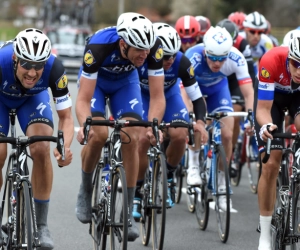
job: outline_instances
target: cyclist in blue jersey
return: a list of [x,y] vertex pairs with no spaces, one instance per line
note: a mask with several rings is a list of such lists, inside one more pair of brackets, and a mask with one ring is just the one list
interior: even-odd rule
[[[233,111],[230,92],[228,85],[227,76],[235,73],[237,79],[242,93],[245,99],[245,103],[246,109],[253,108],[253,91],[252,82],[244,55],[237,49],[233,45],[233,39],[227,30],[218,26],[214,27],[213,26],[204,34],[203,44],[199,44],[187,50],[185,54],[189,59],[194,67],[196,79],[200,87],[202,93],[207,96],[206,100],[208,113],[219,111],[229,112]],[[222,119],[222,127],[221,131],[222,137],[222,143],[224,147],[227,159],[228,161],[230,159],[232,152],[232,141],[234,121],[232,117],[227,117]],[[198,158],[199,151],[189,148],[190,151],[195,151],[189,153],[191,161],[188,164],[199,165]],[[224,197],[221,196],[220,206],[225,209],[226,205]],[[220,180],[224,181],[225,186],[224,172],[220,171]],[[194,153],[196,156],[192,157]],[[220,188],[222,190],[222,184]]]
[[[54,149],[54,154],[60,167],[69,165],[72,159],[72,154],[70,150],[70,146],[73,138],[74,124],[71,111],[72,103],[68,87],[68,83],[64,68],[62,64],[55,56],[51,55],[51,46],[50,41],[46,35],[41,31],[33,28],[22,30],[15,39],[7,42],[0,47],[0,111],[1,115],[0,120],[0,136],[7,136],[9,129],[9,113],[10,109],[16,109],[17,116],[21,129],[27,136],[40,135],[51,136],[53,133],[53,122],[50,96],[48,92],[49,87],[51,90],[59,119],[58,128],[64,131],[65,146],[66,152],[66,160],[62,161],[60,155],[56,149]],[[54,244],[47,225],[47,219],[50,195],[52,187],[53,176],[53,172],[50,155],[50,142],[38,142],[29,146],[31,155],[33,159],[32,180],[31,180],[35,205],[35,210],[37,222],[38,236],[42,246],[38,249],[48,250],[54,248]],[[7,155],[7,145],[0,143],[0,164],[2,169]],[[0,171],[0,184],[3,185],[2,175],[2,171]]]
[[[137,13],[123,13],[118,19],[116,27],[110,27],[96,32],[88,41],[85,49],[81,75],[79,81],[79,88],[76,103],[76,113],[80,128],[76,139],[82,144],[84,138],[83,129],[83,124],[88,116],[101,120],[105,118],[105,98],[109,97],[112,115],[115,119],[142,120],[143,109],[137,67],[142,66],[147,60],[148,68],[150,99],[150,105],[148,118],[150,122],[155,118],[162,119],[165,109],[165,99],[163,89],[164,72],[162,66],[163,51],[161,41],[155,35],[152,23],[142,15]],[[82,148],[82,178],[76,206],[76,216],[83,223],[88,223],[91,219],[92,178],[94,169],[100,157],[100,153],[108,136],[108,128],[94,125],[89,133],[88,144]],[[123,129],[131,138],[130,143],[122,145],[122,153],[128,189],[128,197],[129,213],[132,214],[133,201],[139,166],[138,150],[139,130],[138,126]],[[139,235],[139,231],[131,215],[132,226],[128,228],[128,241],[134,241]],[[150,126],[146,132],[151,141],[156,142]],[[123,140],[128,141],[126,134],[122,133]]]
[[[165,74],[164,85],[164,89],[166,101],[166,110],[163,119],[164,122],[169,122],[176,121],[189,123],[189,115],[180,93],[179,82],[181,78],[184,87],[193,104],[196,120],[194,127],[195,131],[200,132],[202,141],[206,143],[208,136],[205,127],[205,122],[206,106],[197,82],[194,76],[194,69],[190,62],[180,50],[181,43],[179,35],[173,27],[165,23],[154,23],[155,32],[162,42],[164,53],[163,60],[164,76]],[[166,153],[168,176],[168,183],[173,182],[173,173],[176,169],[184,153],[186,142],[188,132],[186,128],[169,128],[168,133],[170,140]],[[141,195],[139,191],[143,182],[145,172],[148,165],[147,158],[147,151],[150,145],[148,138],[143,130],[140,135],[139,158],[140,159],[139,166],[140,166],[136,192],[135,196],[133,216],[137,219],[141,217]],[[148,114],[150,98],[149,85],[149,79],[148,69],[149,65],[146,61],[142,66],[138,68],[142,96],[143,108],[143,119],[148,120],[150,115]],[[174,206],[174,197],[172,197],[173,185],[169,185],[168,196],[168,202],[170,207]]]

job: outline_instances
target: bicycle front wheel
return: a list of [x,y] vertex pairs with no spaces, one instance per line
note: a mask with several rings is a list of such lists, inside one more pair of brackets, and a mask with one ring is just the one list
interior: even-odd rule
[[241,163],[242,149],[242,144],[241,142],[237,142],[234,149],[232,158],[230,162],[230,168],[235,168],[236,176],[232,177],[231,178],[231,184],[235,186],[237,186],[239,185],[242,173],[242,168],[243,164]]
[[[152,215],[152,232],[153,250],[162,250],[163,248],[165,231],[166,215],[166,201],[168,197],[167,194],[167,188],[168,188],[167,184],[166,161],[164,154],[158,154],[153,168],[153,172],[152,189],[153,187],[152,194],[152,200],[153,204]],[[171,197],[168,198],[171,199]]]
[[[217,219],[219,236],[222,242],[224,243],[228,240],[230,224],[230,196],[229,177],[228,168],[224,149],[222,145],[217,145],[216,154],[215,152],[216,158],[216,165],[211,167],[215,167],[215,174],[214,178],[216,190],[215,203],[215,208]],[[217,173],[221,170],[223,170],[223,177],[221,173]],[[224,178],[225,180],[220,179]]]
[[196,187],[194,188],[195,198],[195,212],[197,220],[198,223],[201,230],[205,230],[207,226],[208,222],[209,214],[209,206],[208,193],[209,191],[207,187],[206,170],[206,163],[205,158],[204,151],[202,148],[200,151],[199,157],[200,173],[200,177],[203,183],[199,186],[201,187]]
[[181,161],[178,166],[176,172],[176,189],[175,202],[176,204],[180,203],[181,198],[182,194],[183,180],[185,173],[186,170],[188,166],[188,149],[187,147]]
[[111,211],[110,215],[111,217],[109,235],[110,233],[110,242],[111,250],[116,250],[114,249],[123,250],[127,250],[128,234],[128,204],[127,185],[126,181],[125,172],[123,166],[117,166],[112,176],[111,199],[110,207]]
[[92,217],[91,226],[90,230],[93,241],[93,249],[96,250],[105,250],[106,248],[106,241],[107,235],[104,230],[105,228],[107,208],[107,204],[106,200],[103,196],[103,192],[104,184],[101,179],[101,173],[103,168],[103,164],[100,164],[95,170],[93,182],[92,208]]
[[18,189],[17,202],[17,233],[16,231],[18,245],[23,246],[23,249],[32,250],[32,249],[36,249],[36,247],[33,243],[33,233],[34,231],[33,226],[34,224],[32,219],[31,208],[31,197],[29,187],[27,182],[23,181],[20,185],[22,186]]
[[[292,218],[293,224],[294,234],[299,235],[300,235],[300,200],[299,196],[300,190],[300,184],[296,182],[295,187],[294,193],[293,212],[293,220]],[[300,248],[300,243],[297,241],[291,243],[290,248],[292,250],[299,250]]]
[[150,202],[150,176],[152,173],[151,171],[150,173],[149,168],[148,168],[145,174],[144,182],[141,190],[143,196],[142,200],[141,213],[142,216],[140,222],[141,222],[141,226],[142,242],[144,246],[147,246],[149,242],[151,230],[152,210],[151,211],[149,200]]

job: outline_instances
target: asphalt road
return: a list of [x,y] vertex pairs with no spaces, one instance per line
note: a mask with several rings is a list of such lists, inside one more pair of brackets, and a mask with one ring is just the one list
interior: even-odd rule
[[[259,233],[256,232],[259,217],[258,212],[257,195],[251,193],[248,187],[246,169],[244,169],[243,176],[239,187],[233,187],[234,194],[232,195],[233,207],[239,212],[235,213],[231,213],[231,219],[229,239],[225,244],[221,242],[218,236],[216,217],[214,211],[210,209],[210,215],[208,225],[206,231],[201,231],[198,226],[195,214],[192,214],[188,211],[184,194],[181,200],[181,203],[167,211],[167,220],[164,250],[176,250],[189,249],[194,250],[205,249],[216,250],[220,249],[225,250],[256,250],[258,245]],[[55,243],[55,249],[64,250],[87,250],[92,249],[92,240],[89,234],[89,225],[80,223],[77,219],[75,213],[75,205],[80,182],[81,168],[80,161],[80,154],[82,146],[76,141],[76,132],[71,149],[74,156],[72,164],[61,169],[54,164],[54,180],[48,219],[49,226]],[[128,249],[133,250],[148,249],[152,249],[151,239],[147,247],[143,246],[140,238],[134,242],[129,244]],[[75,82],[69,85],[74,104],[76,99],[77,88]],[[57,124],[57,116],[54,110],[54,124]],[[73,111],[76,127],[78,125],[73,107]]]

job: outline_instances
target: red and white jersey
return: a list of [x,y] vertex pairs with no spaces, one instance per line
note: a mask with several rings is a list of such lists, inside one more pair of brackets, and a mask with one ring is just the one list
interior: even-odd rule
[[300,86],[292,89],[291,84],[291,77],[288,66],[288,47],[283,46],[279,47],[275,47],[271,50],[266,53],[261,59],[259,65],[258,77],[259,81],[258,90],[258,100],[274,100],[274,92],[288,93],[292,93],[300,90]]

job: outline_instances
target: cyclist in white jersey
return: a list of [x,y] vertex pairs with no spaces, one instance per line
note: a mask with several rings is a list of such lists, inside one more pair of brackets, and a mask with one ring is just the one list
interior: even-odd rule
[[265,34],[264,34],[266,30],[268,25],[266,20],[264,16],[261,14],[255,11],[255,12],[249,14],[246,18],[243,23],[244,29],[245,32],[241,32],[240,35],[241,35],[245,38],[246,38],[250,46],[252,57],[254,62],[254,66],[255,74],[257,73],[258,63],[261,57],[269,50],[273,48],[273,43],[271,39]]

